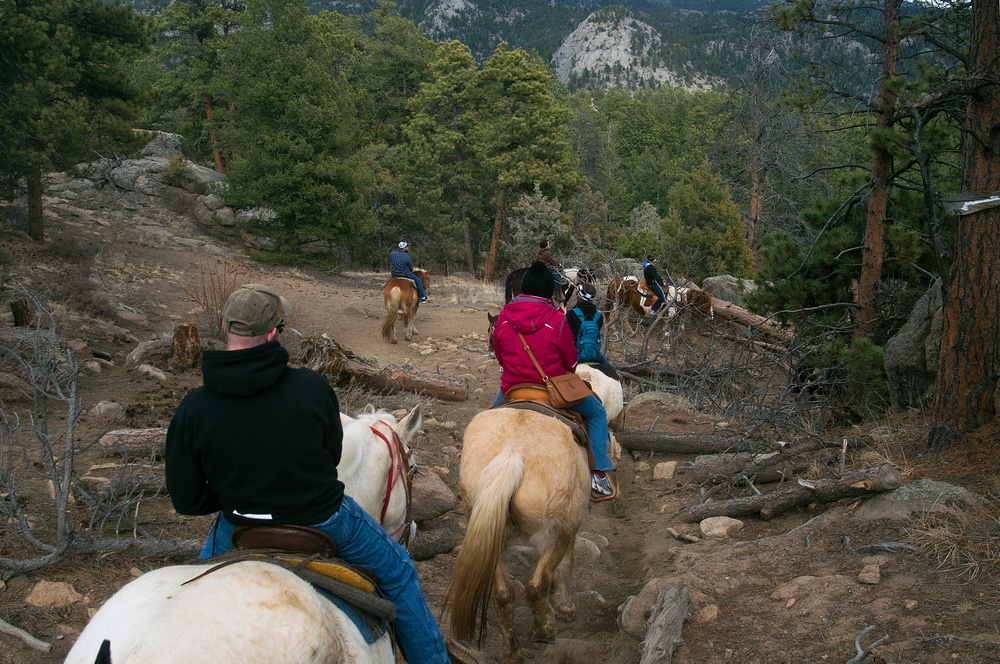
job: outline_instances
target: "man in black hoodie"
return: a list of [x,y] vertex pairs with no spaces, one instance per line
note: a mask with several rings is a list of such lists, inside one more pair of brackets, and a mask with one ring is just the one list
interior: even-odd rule
[[399,645],[408,662],[450,662],[443,638],[423,596],[416,570],[406,551],[348,496],[336,472],[342,453],[343,434],[337,397],[324,375],[310,369],[288,367],[289,353],[276,341],[290,312],[287,300],[261,284],[244,284],[231,295],[222,311],[227,350],[202,352],[203,386],[192,391],[182,401],[170,423],[166,443],[166,483],[175,509],[181,514],[200,515],[220,512],[200,557],[219,555],[231,548],[231,533],[240,525],[311,525],[331,536],[342,559],[374,571],[384,594],[397,605],[396,629]]

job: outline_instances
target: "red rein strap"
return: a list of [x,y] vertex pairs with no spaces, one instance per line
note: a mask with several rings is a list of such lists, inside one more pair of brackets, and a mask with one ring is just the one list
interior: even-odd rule
[[371,431],[386,443],[390,458],[390,467],[388,475],[387,484],[379,521],[383,527],[393,487],[397,479],[402,479],[404,475],[403,464],[407,463],[406,477],[403,483],[406,497],[406,512],[403,524],[389,535],[394,539],[403,531],[403,546],[408,548],[409,538],[409,527],[412,521],[411,512],[412,503],[411,486],[413,472],[408,463],[411,455],[410,451],[405,449],[401,440],[396,432],[392,429],[392,442],[381,432],[370,425]]

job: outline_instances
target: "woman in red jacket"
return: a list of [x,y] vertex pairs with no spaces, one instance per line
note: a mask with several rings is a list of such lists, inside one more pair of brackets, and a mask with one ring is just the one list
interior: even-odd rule
[[[551,273],[541,261],[535,261],[522,278],[522,293],[502,309],[494,330],[494,347],[497,360],[501,366],[501,393],[494,405],[503,403],[503,394],[515,385],[523,383],[542,384],[542,377],[524,348],[519,335],[523,335],[535,358],[547,375],[551,377],[574,372],[577,364],[577,351],[573,335],[564,313],[553,305],[551,300],[555,285]],[[573,409],[586,419],[594,465],[592,472],[592,499],[605,500],[615,495],[607,476],[607,471],[614,470],[608,455],[608,434],[607,415],[602,403],[592,394]]]

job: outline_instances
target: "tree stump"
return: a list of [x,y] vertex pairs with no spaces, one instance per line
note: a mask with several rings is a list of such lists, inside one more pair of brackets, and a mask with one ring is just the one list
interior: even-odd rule
[[31,301],[25,298],[10,302],[10,307],[12,312],[15,326],[22,327],[27,327],[34,324],[36,315],[36,310]]
[[175,329],[172,344],[171,365],[178,369],[191,369],[199,367],[202,349],[197,327],[194,323],[186,323],[180,325]]

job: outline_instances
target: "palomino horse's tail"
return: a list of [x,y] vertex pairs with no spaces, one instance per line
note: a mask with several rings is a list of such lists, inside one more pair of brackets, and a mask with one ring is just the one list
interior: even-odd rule
[[387,341],[392,340],[394,330],[400,306],[401,298],[401,288],[395,285],[390,292],[388,301],[386,303],[387,314],[382,326],[381,331],[383,339]]
[[486,627],[486,614],[492,594],[496,566],[505,541],[510,502],[520,483],[524,472],[524,461],[515,453],[505,452],[491,461],[483,470],[477,482],[471,502],[471,510],[466,533],[449,586],[445,604],[450,607],[453,635],[459,640],[470,640],[475,631],[477,616],[480,624],[478,638],[482,643]]

